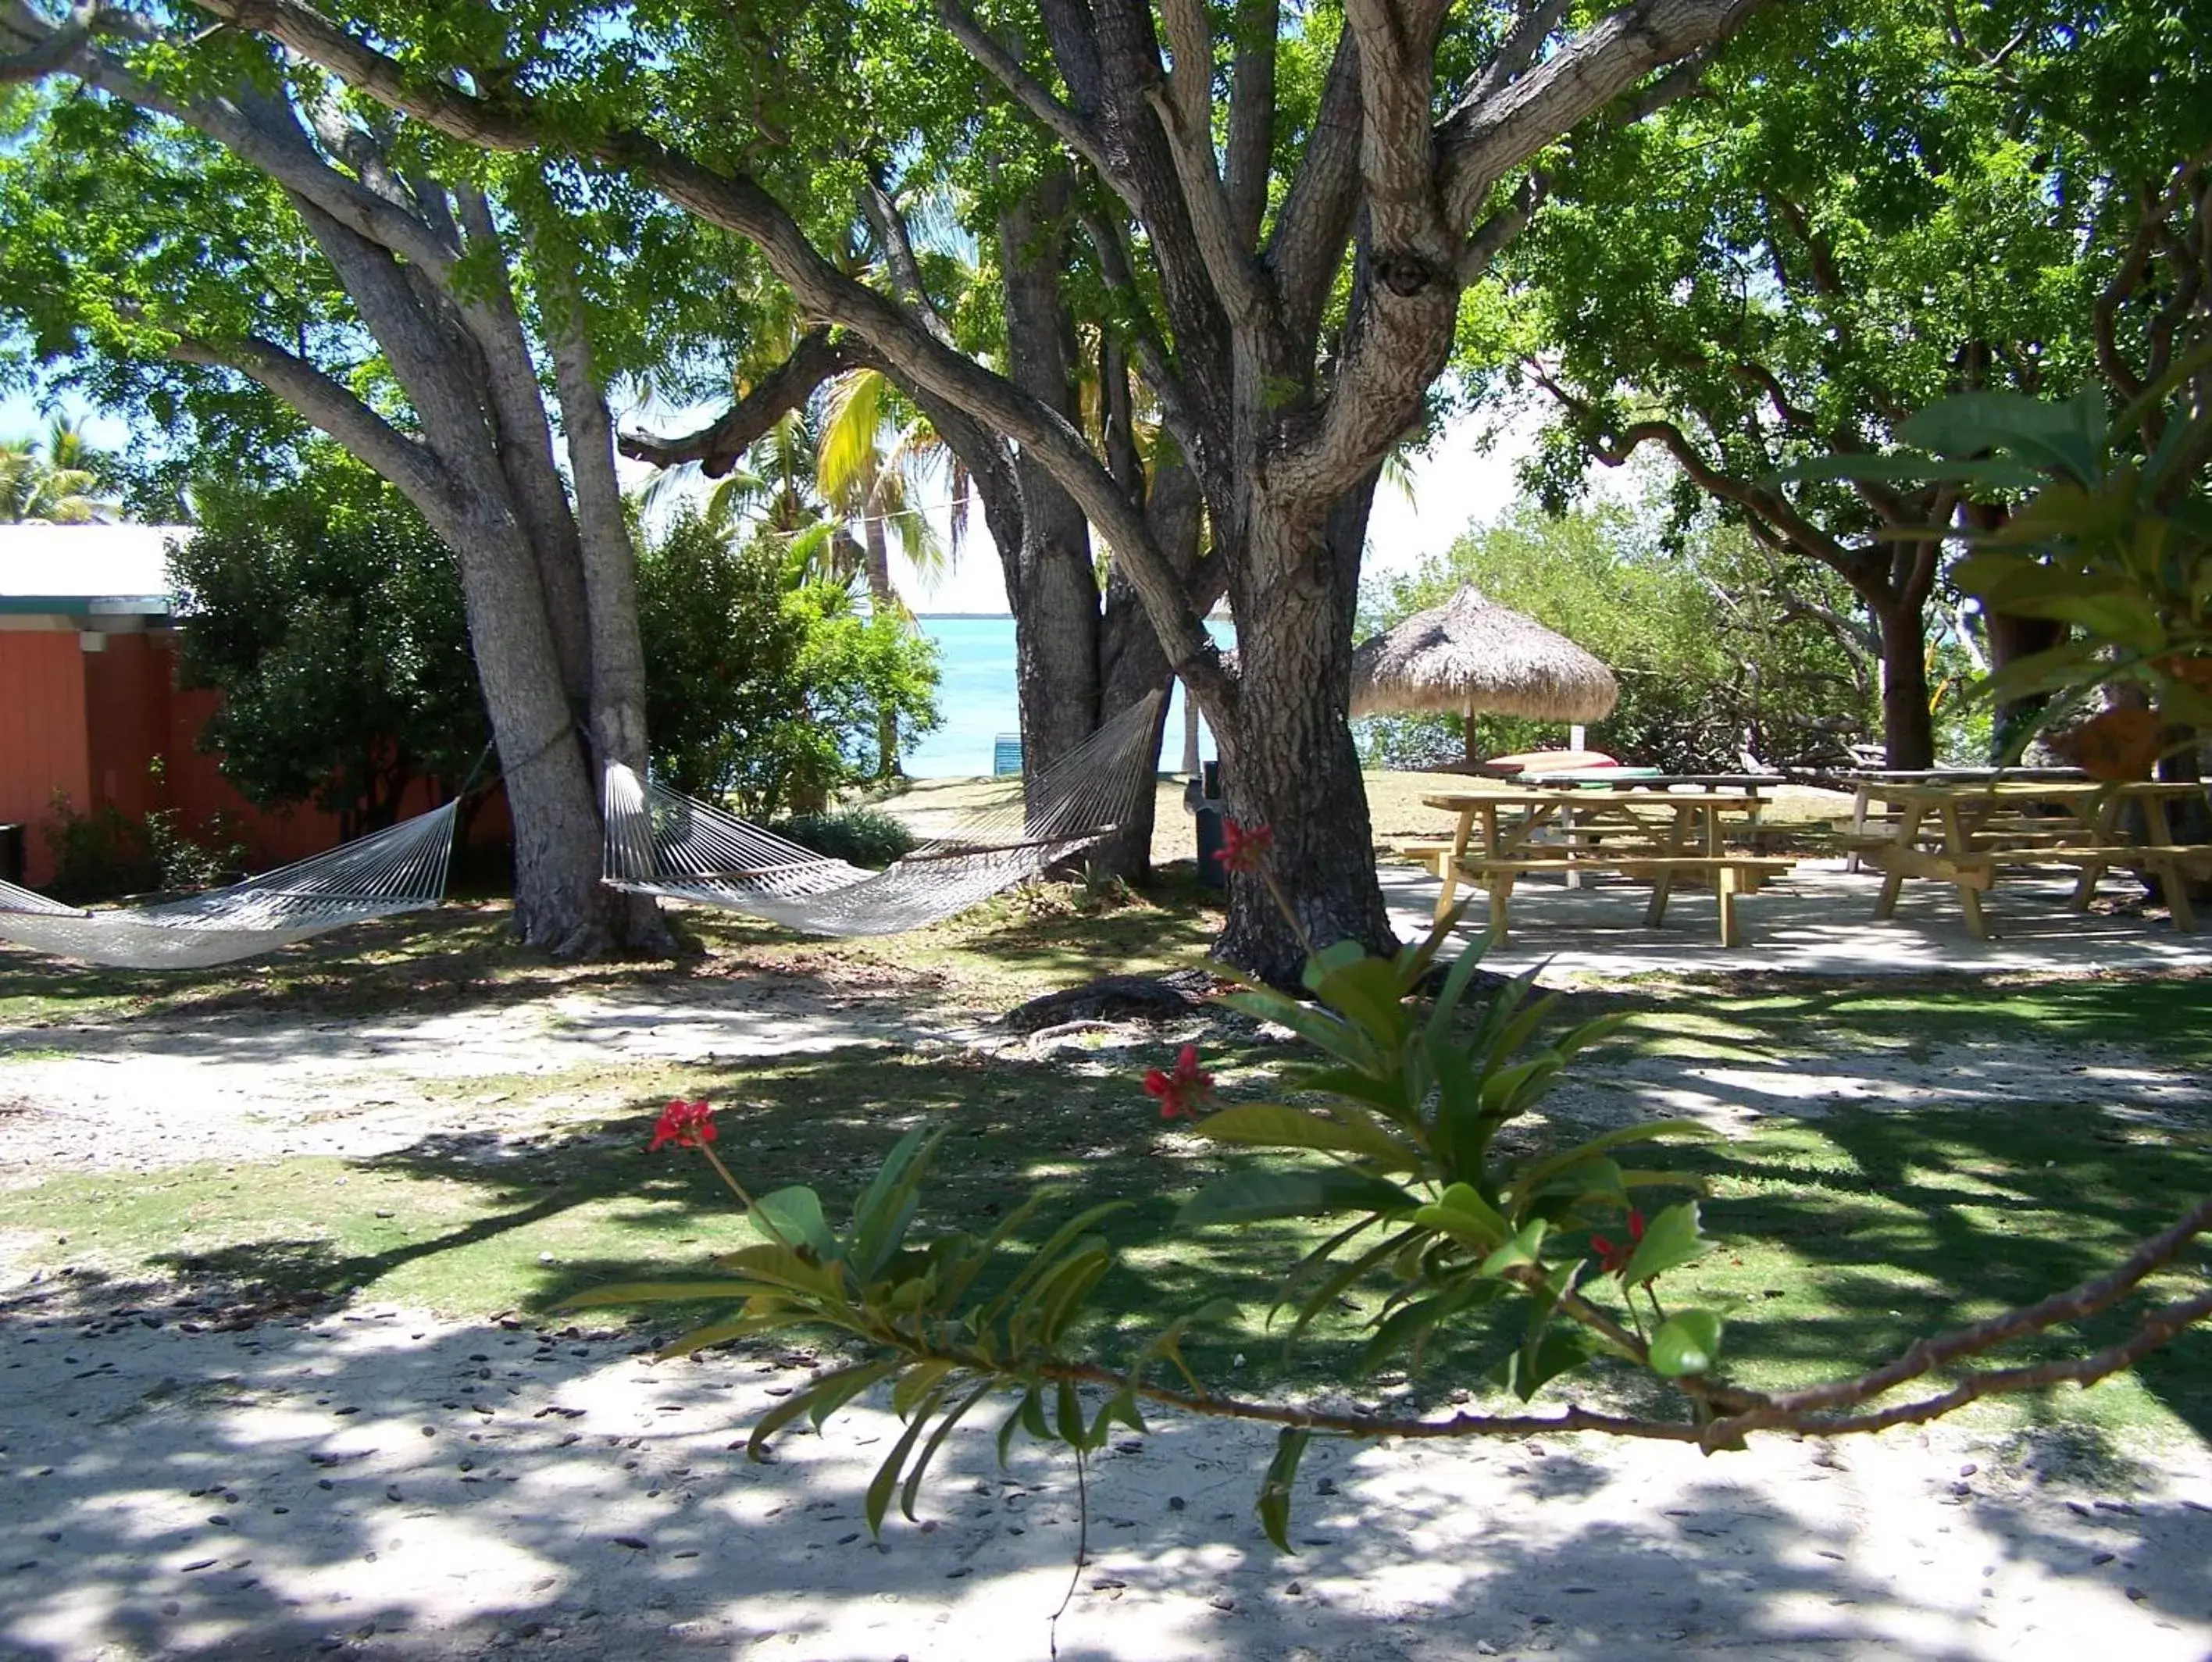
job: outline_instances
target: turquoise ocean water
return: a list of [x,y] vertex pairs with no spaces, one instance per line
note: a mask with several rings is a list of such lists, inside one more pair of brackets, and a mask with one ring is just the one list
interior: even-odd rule
[[[1019,732],[1014,624],[1012,616],[922,616],[917,620],[922,631],[939,645],[941,677],[938,701],[945,722],[903,759],[907,773],[916,779],[990,773],[994,736]],[[1178,682],[1174,690],[1163,742],[1164,767],[1180,767],[1182,742],[1182,689]],[[1229,623],[1210,620],[1208,628],[1225,646],[1234,639]],[[1201,724],[1200,753],[1209,759],[1215,754],[1212,736]]]

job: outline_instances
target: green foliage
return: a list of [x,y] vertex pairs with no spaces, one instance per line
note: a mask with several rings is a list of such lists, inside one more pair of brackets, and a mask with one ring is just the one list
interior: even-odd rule
[[[1589,743],[1628,762],[1685,772],[1736,770],[1746,749],[1769,764],[1832,761],[1871,730],[1875,703],[1875,641],[1846,585],[1820,566],[1767,553],[1741,531],[1702,521],[1677,543],[1668,537],[1662,505],[1650,501],[1640,510],[1600,503],[1552,518],[1527,504],[1462,537],[1445,555],[1384,585],[1370,585],[1361,626],[1378,630],[1471,583],[1496,602],[1525,612],[1589,650],[1614,670],[1622,692],[1614,713],[1589,728]],[[1462,720],[1450,714],[1373,717],[1361,725],[1364,757],[1371,766],[1415,767],[1463,754]],[[1477,755],[1496,755],[1562,744],[1560,725],[1496,715],[1477,716]]]
[[937,725],[935,648],[893,615],[860,612],[842,586],[805,580],[788,544],[768,534],[736,546],[712,519],[686,509],[659,537],[647,538],[640,557],[638,610],[648,660],[647,719],[657,770],[672,787],[702,798],[732,798],[750,814],[764,816],[794,809],[819,813],[838,788],[873,775],[880,719],[890,711],[905,743]]
[[221,688],[224,703],[201,734],[202,747],[223,755],[225,773],[246,797],[267,807],[307,801],[340,816],[349,835],[392,822],[408,785],[424,777],[457,788],[489,735],[468,646],[459,576],[452,553],[396,491],[334,446],[313,445],[295,476],[272,486],[206,476],[195,487],[201,529],[170,550],[183,623],[179,668],[185,683]]
[[[1204,1187],[1179,1213],[1177,1232],[1291,1216],[1330,1216],[1335,1231],[1291,1267],[1278,1295],[1291,1341],[1355,1285],[1379,1293],[1361,1366],[1414,1365],[1439,1329],[1484,1320],[1500,1342],[1494,1371],[1525,1397],[1549,1380],[1607,1355],[1684,1382],[1693,1407],[1720,1355],[1720,1322],[1709,1313],[1663,1311],[1652,1283],[1703,1250],[1695,1203],[1668,1206],[1646,1225],[1632,1206],[1645,1191],[1698,1187],[1696,1180],[1618,1163],[1629,1146],[1709,1135],[1693,1122],[1656,1122],[1554,1149],[1504,1149],[1498,1133],[1534,1107],[1577,1052],[1603,1040],[1620,1023],[1609,1016],[1551,1033],[1559,995],[1535,995],[1532,973],[1471,1001],[1479,953],[1437,970],[1456,913],[1389,961],[1342,942],[1309,960],[1304,1003],[1252,982],[1222,1001],[1243,1014],[1289,1028],[1321,1056],[1284,1079],[1297,1102],[1231,1104],[1194,1122],[1196,1133],[1231,1144],[1317,1156],[1311,1163],[1240,1168]],[[711,1260],[720,1280],[630,1283],[582,1294],[571,1307],[734,1300],[736,1309],[673,1342],[669,1354],[795,1327],[828,1328],[860,1342],[866,1354],[779,1404],[753,1431],[757,1457],[782,1428],[810,1415],[817,1424],[865,1389],[884,1383],[906,1428],[869,1484],[866,1515],[878,1528],[895,1490],[908,1516],[928,1461],[955,1424],[988,1396],[1012,1400],[998,1435],[1002,1454],[1018,1433],[1086,1453],[1101,1447],[1115,1422],[1142,1429],[1141,1399],[1205,1400],[1181,1349],[1185,1334],[1218,1313],[1210,1305],[1169,1321],[1118,1371],[1085,1357],[1085,1319],[1115,1255],[1097,1226],[1127,1204],[1113,1200],[1064,1216],[1034,1248],[1019,1245],[1050,1199],[1035,1192],[981,1238],[963,1230],[915,1239],[921,1185],[945,1131],[915,1127],[894,1148],[838,1230],[811,1188],[789,1187],[755,1199],[704,1149],[741,1198],[760,1243]],[[1608,1247],[1587,1232],[1626,1213],[1639,1245],[1618,1274],[1618,1314],[1576,1289]],[[1305,1430],[1295,1427],[1281,1441],[1258,1500],[1262,1526],[1280,1545]],[[1180,1398],[1158,1377],[1169,1369],[1196,1394]]]
[[[1985,391],[1938,401],[1900,425],[1899,439],[1911,449],[1878,458],[1840,457],[1800,465],[1796,476],[1953,481],[2008,506],[2000,525],[1973,537],[1975,551],[1959,565],[1957,584],[1991,609],[2066,625],[2065,640],[1998,668],[1982,689],[1996,702],[2063,695],[2045,713],[2046,723],[2098,688],[2126,682],[2138,688],[2154,710],[2112,709],[2092,721],[2083,731],[2100,737],[2083,761],[2112,778],[2144,777],[2160,749],[2160,720],[2178,730],[2168,747],[2192,746],[2212,725],[2212,493],[2207,493],[2207,458],[2212,458],[2212,410],[2195,409],[2172,389],[2212,362],[2212,346],[2204,347],[2112,420],[2095,385],[2063,402]],[[2015,752],[2033,734],[2024,726],[2012,736]]]
[[917,839],[903,821],[878,810],[852,809],[832,812],[793,815],[771,823],[769,829],[822,855],[857,866],[878,868],[890,864],[917,846]]
[[54,874],[46,889],[55,898],[75,904],[153,889],[160,884],[161,874],[144,827],[110,804],[88,813],[77,810],[65,794],[57,792],[50,805],[51,819],[41,828],[54,863]]

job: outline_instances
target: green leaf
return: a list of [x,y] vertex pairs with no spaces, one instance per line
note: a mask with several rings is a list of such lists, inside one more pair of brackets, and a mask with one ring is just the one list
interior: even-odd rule
[[1662,1323],[1652,1337],[1648,1352],[1652,1370],[1668,1378],[1707,1374],[1718,1363],[1723,1320],[1714,1313],[1702,1308],[1678,1312]]
[[932,1391],[957,1365],[951,1361],[933,1358],[915,1363],[902,1372],[894,1384],[891,1398],[892,1411],[902,1419],[907,1418],[914,1406]]
[[1632,1286],[1689,1262],[1703,1253],[1707,1245],[1700,1233],[1698,1204],[1693,1201],[1668,1207],[1650,1219],[1622,1277],[1625,1283]]
[[1036,1389],[1030,1386],[1004,1419],[996,1435],[996,1444],[999,1464],[1002,1470],[1008,1465],[1012,1436],[1016,1430],[1026,1425],[1037,1399]]
[[643,1282],[617,1283],[592,1288],[560,1299],[549,1307],[556,1311],[653,1303],[750,1298],[766,1290],[762,1282],[751,1280],[724,1280],[696,1282]]
[[1227,1007],[1288,1028],[1327,1053],[1372,1076],[1382,1074],[1386,1059],[1361,1028],[1336,1016],[1273,993],[1237,992],[1221,995],[1218,1001]]
[[809,1186],[793,1186],[757,1197],[746,1218],[751,1227],[770,1242],[809,1248],[825,1263],[841,1256],[841,1245],[829,1228],[817,1194]]
[[[1397,973],[1389,961],[1362,954],[1350,962],[1330,969],[1312,984],[1317,998],[1364,1031],[1380,1052],[1389,1053],[1401,1043],[1410,1024]],[[1312,975],[1314,964],[1308,964],[1308,975]]]
[[945,1392],[941,1384],[929,1393],[871,1480],[865,1495],[864,1512],[871,1535],[879,1538],[881,1524],[888,1510],[891,1496],[909,1455],[926,1428],[933,1410]]
[[1547,1221],[1540,1217],[1533,1219],[1521,1228],[1514,1236],[1499,1246],[1484,1260],[1479,1273],[1486,1277],[1498,1277],[1508,1269],[1519,1265],[1538,1264],[1543,1240],[1550,1226]]
[[1701,1141],[1716,1140],[1721,1134],[1702,1122],[1678,1118],[1616,1128],[1536,1162],[1513,1179],[1516,1195],[1539,1192],[1562,1172],[1580,1162],[1622,1146],[1665,1139]]
[[945,1130],[917,1127],[905,1134],[890,1153],[854,1207],[853,1253],[856,1271],[864,1282],[874,1279],[901,1246],[915,1211],[918,1190]]
[[1206,1187],[1178,1210],[1177,1223],[1196,1225],[1353,1210],[1396,1216],[1410,1212],[1421,1204],[1417,1196],[1380,1179],[1340,1168],[1277,1171],[1248,1168]]
[[1057,1433],[1060,1440],[1079,1452],[1089,1447],[1086,1424],[1078,1390],[1073,1381],[1063,1377],[1056,1382],[1055,1418]]
[[[1455,959],[1433,1004],[1427,1025],[1429,1035],[1439,1038],[1446,1034],[1484,956],[1488,940],[1485,937],[1468,945]],[[1458,913],[1464,910],[1465,902],[1455,909],[1455,919],[1447,919],[1431,937],[1432,941],[1449,932]]]
[[1403,1144],[1370,1125],[1356,1121],[1328,1119],[1309,1111],[1279,1103],[1236,1103],[1194,1123],[1193,1131],[1212,1140],[1242,1145],[1350,1153],[1379,1164],[1387,1171],[1415,1170],[1418,1158]]
[[896,1371],[902,1363],[896,1360],[859,1362],[837,1370],[816,1380],[811,1386],[780,1403],[757,1422],[748,1438],[748,1457],[756,1462],[766,1459],[770,1441],[779,1430],[813,1408],[817,1401],[836,1392],[835,1402],[840,1404]]
[[1295,1477],[1310,1436],[1310,1432],[1304,1428],[1285,1427],[1279,1432],[1277,1449],[1264,1475],[1257,1501],[1258,1516],[1268,1539],[1282,1552],[1292,1553],[1287,1533]]
[[1064,1223],[1036,1252],[1006,1289],[992,1301],[987,1313],[996,1313],[1020,1297],[1030,1285],[1051,1270],[1093,1224],[1118,1211],[1128,1209],[1133,1203],[1117,1200],[1088,1207]]
[[967,1413],[998,1386],[998,1380],[987,1378],[951,1410],[943,1415],[908,1472],[900,1492],[901,1511],[909,1522],[916,1520],[915,1510],[922,1478],[943,1443]]
[[2100,406],[2094,434],[2086,432],[2083,409],[2076,404],[2048,402],[2004,391],[1978,391],[1953,395],[1929,404],[1895,428],[1899,444],[1965,458],[1994,448],[2011,452],[2013,458],[2087,482],[2094,477],[2104,422]]
[[737,1339],[789,1326],[811,1318],[804,1311],[790,1310],[774,1313],[744,1315],[704,1325],[678,1337],[654,1352],[656,1361],[674,1360]]
[[1491,1378],[1526,1403],[1548,1380],[1581,1367],[1604,1351],[1604,1345],[1588,1329],[1571,1325],[1548,1328],[1534,1347],[1518,1348],[1492,1369]]

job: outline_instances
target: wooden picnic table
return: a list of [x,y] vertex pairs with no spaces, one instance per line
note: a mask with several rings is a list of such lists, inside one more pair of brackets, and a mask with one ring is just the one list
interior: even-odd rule
[[[1864,838],[1871,802],[1881,786],[1926,783],[2052,782],[2086,782],[2090,778],[2081,768],[2069,767],[2039,768],[2020,767],[1964,766],[1922,769],[1853,768],[1838,776],[1853,785],[1854,800],[1848,834],[1854,840]],[[1862,864],[1862,855],[1855,846],[1847,853],[1846,870],[1856,873]]]
[[[1440,919],[1449,912],[1462,878],[1480,883],[1490,892],[1492,938],[1504,939],[1510,892],[1520,876],[1557,873],[1572,888],[1584,871],[1613,870],[1653,884],[1646,923],[1659,927],[1676,876],[1711,876],[1719,894],[1723,943],[1737,944],[1735,900],[1740,888],[1754,893],[1760,876],[1788,869],[1791,862],[1729,852],[1725,846],[1724,816],[1733,813],[1754,818],[1762,801],[1754,791],[1705,788],[1681,791],[1655,789],[1647,779],[1570,790],[1547,786],[1426,796],[1424,803],[1458,816],[1453,840],[1431,850],[1442,888],[1434,914]],[[1560,833],[1559,843],[1537,840],[1548,829]]]
[[[1872,781],[1869,795],[1896,807],[1899,817],[1892,835],[1854,839],[1855,851],[1885,874],[1875,917],[1891,918],[1906,876],[1929,877],[1954,884],[1969,930],[1979,939],[1991,935],[1980,901],[2001,869],[2060,865],[2079,872],[2069,907],[2085,911],[2104,872],[2112,865],[2142,866],[2158,874],[2176,928],[2192,932],[2196,925],[2184,878],[2212,870],[2212,844],[2183,845],[2174,842],[2166,804],[2204,795],[2203,783],[2154,781],[2112,784],[2079,777],[2027,778],[2008,775],[1983,779]],[[1930,851],[1919,846],[1931,816],[1940,834],[1940,846]],[[2131,805],[2142,810],[2140,839],[2126,810]]]

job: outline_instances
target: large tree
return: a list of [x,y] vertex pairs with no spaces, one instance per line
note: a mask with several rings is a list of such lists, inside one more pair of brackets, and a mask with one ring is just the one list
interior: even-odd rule
[[[1820,562],[1844,576],[1880,632],[1886,745],[1891,767],[1925,767],[1934,761],[1925,606],[1942,574],[1942,528],[1963,506],[1957,486],[1879,479],[1780,484],[1776,471],[1807,457],[1883,452],[1897,423],[1939,396],[1981,389],[2064,393],[2099,373],[2101,291],[2130,258],[2141,201],[2162,196],[2172,163],[2212,139],[2202,33],[2166,28],[2166,8],[2088,0],[1958,8],[1929,0],[1826,0],[1779,15],[1709,74],[1698,94],[1635,128],[1595,132],[1553,159],[1547,212],[1510,257],[1534,315],[1523,370],[1561,413],[1540,470],[1554,498],[1572,493],[1590,460],[1618,464],[1642,448],[1669,455],[1687,487],[1780,553]],[[1999,656],[2013,644],[1998,620]]]
[[0,80],[51,85],[0,167],[0,303],[38,361],[185,440],[228,447],[242,468],[286,433],[279,409],[319,428],[400,489],[454,552],[516,831],[516,928],[525,941],[567,955],[661,941],[653,905],[601,887],[596,760],[646,761],[642,666],[634,602],[634,559],[616,481],[612,428],[588,321],[604,306],[608,264],[593,252],[594,216],[613,215],[635,260],[641,239],[619,203],[534,164],[445,172],[376,105],[356,105],[331,78],[237,31],[197,33],[166,13],[81,8],[58,19],[11,0],[0,6]]
[[[1276,870],[1311,939],[1389,940],[1346,705],[1358,567],[1377,468],[1417,424],[1451,354],[1462,294],[1527,219],[1529,161],[1583,121],[1636,116],[1686,86],[1695,61],[1750,13],[1757,0],[1646,0],[1591,16],[1555,0],[1455,11],[1438,0],[1350,0],[1342,11],[1245,3],[1221,14],[1189,1],[1057,0],[985,17],[944,0],[915,81],[945,65],[950,41],[1052,141],[1092,265],[1111,293],[1118,337],[1193,476],[1241,636],[1237,668],[1224,666],[1143,500],[1057,403],[1056,364],[1013,349],[1004,374],[960,346],[905,282],[869,283],[824,251],[816,203],[860,186],[856,146],[893,155],[914,124],[901,111],[849,97],[852,69],[898,8],[809,6],[800,14],[730,5],[575,9],[553,3],[473,8],[461,22],[447,6],[380,4],[362,27],[292,0],[210,0],[215,16],[268,36],[442,133],[497,152],[568,154],[639,180],[756,247],[804,310],[866,344],[938,420],[964,420],[1007,443],[1028,513],[1059,496],[1107,543],[1167,657],[1206,709],[1224,754],[1233,813],[1274,826]],[[1240,874],[1221,950],[1265,974],[1289,977],[1302,956],[1297,932]],[[1028,531],[1012,544],[1060,553],[1064,543]],[[1053,258],[1049,226],[1019,251]]]

